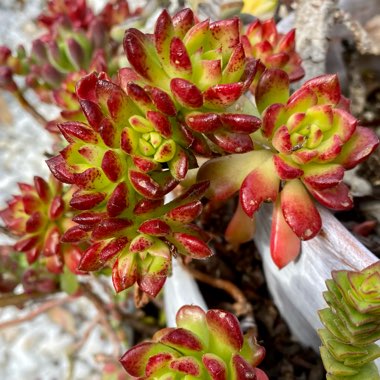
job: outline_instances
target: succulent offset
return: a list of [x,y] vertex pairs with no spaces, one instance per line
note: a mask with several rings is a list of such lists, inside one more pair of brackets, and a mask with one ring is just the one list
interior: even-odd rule
[[31,264],[38,260],[43,261],[48,270],[53,273],[62,273],[65,265],[74,273],[78,274],[77,266],[81,256],[81,252],[80,248],[74,245],[67,245],[60,242],[63,231],[73,224],[70,219],[65,198],[66,195],[62,188],[62,184],[53,177],[47,183],[43,178],[36,176],[34,179],[34,186],[24,183],[18,184],[22,195],[15,195],[8,203],[8,207],[0,211],[0,215],[9,231],[20,239],[14,244],[14,250],[25,253],[28,263]]
[[380,375],[376,366],[373,361],[380,356],[380,348],[376,343],[380,338],[380,260],[359,272],[342,270],[332,272],[333,279],[325,281],[328,289],[323,296],[330,307],[319,311],[320,318],[325,328],[318,331],[323,344],[320,349],[323,362],[328,374],[327,379],[341,379],[354,380],[369,379],[373,380],[380,379]]
[[168,328],[158,331],[151,341],[141,343],[127,351],[120,360],[128,374],[134,378],[143,380],[158,379],[199,379],[222,380],[241,380],[246,379],[267,380],[268,378],[264,372],[257,368],[265,354],[264,348],[258,345],[254,337],[247,334],[243,336],[237,318],[232,314],[222,310],[214,309],[206,312],[197,306],[185,305],[177,312],[176,319],[177,328]]
[[[257,19],[249,25],[241,39],[246,55],[260,60],[264,67],[260,65],[254,84],[255,86],[259,78],[265,68],[280,69],[284,70],[289,76],[291,82],[301,79],[305,73],[301,65],[302,61],[295,49],[295,29],[290,30],[287,34],[278,33],[274,19],[270,19],[263,21]],[[254,85],[252,88],[254,92]]]

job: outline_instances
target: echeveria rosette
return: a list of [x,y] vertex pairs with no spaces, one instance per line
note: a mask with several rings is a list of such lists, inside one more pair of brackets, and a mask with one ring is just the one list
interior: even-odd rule
[[46,5],[46,9],[36,18],[40,25],[47,29],[53,28],[57,22],[63,18],[67,18],[76,28],[87,29],[89,25],[93,20],[95,16],[93,10],[87,6],[86,0],[49,0]]
[[267,380],[268,378],[264,372],[256,367],[260,364],[265,354],[264,348],[258,345],[254,337],[248,334],[243,336],[237,318],[232,314],[223,310],[213,309],[206,312],[197,306],[185,305],[177,312],[176,319],[177,328],[167,328],[159,331],[154,335],[153,340],[141,343],[127,351],[120,360],[128,374],[134,379],[148,380],[159,379],[198,379],[221,380],[241,380],[246,379]]
[[[113,57],[115,56],[117,46],[113,43],[105,26],[100,22],[94,20],[92,28],[87,32],[80,30],[73,30],[71,25],[57,25],[56,32],[54,35],[45,35],[40,38],[33,41],[30,57],[27,58],[28,73],[26,77],[27,85],[39,93],[44,101],[53,101],[52,96],[49,92],[59,90],[63,91],[64,83],[67,79],[67,75],[71,75],[84,76],[84,74],[94,71],[106,71],[111,75],[115,74],[117,67]],[[75,88],[71,88],[71,93],[75,95]],[[61,108],[64,104],[58,103]],[[77,107],[77,102],[72,105]],[[69,90],[66,85],[65,91]]]
[[36,176],[34,179],[34,185],[20,183],[19,187],[22,194],[16,195],[8,202],[8,207],[0,211],[0,215],[9,231],[20,239],[14,245],[14,250],[26,253],[26,257],[29,264],[33,264],[39,258],[51,273],[61,273],[65,265],[74,273],[80,273],[77,268],[81,255],[81,250],[76,245],[65,245],[60,242],[64,229],[69,227],[72,223],[67,215],[68,209],[67,210],[66,195],[61,184],[53,176],[47,183],[43,178]]
[[[372,130],[358,126],[358,122],[349,112],[346,100],[341,94],[337,75],[325,75],[309,80],[289,97],[289,79],[284,71],[270,68],[263,75],[256,90],[256,102],[259,110],[262,114],[262,127],[257,136],[262,143],[270,148],[274,154],[263,166],[250,173],[243,182],[240,194],[243,208],[251,217],[263,201],[268,199],[275,201],[280,193],[280,200],[276,205],[281,208],[285,220],[296,235],[303,240],[311,239],[318,233],[321,227],[320,216],[310,198],[309,193],[324,206],[334,210],[346,210],[352,208],[352,199],[349,193],[349,188],[342,182],[345,170],[352,168],[371,154],[380,141]],[[257,188],[260,180],[267,187]],[[272,169],[266,172],[262,168]],[[282,188],[279,194],[281,180]]]
[[210,23],[209,19],[196,24],[192,10],[184,9],[171,17],[165,9],[158,18],[153,35],[145,34],[136,29],[127,30],[124,39],[124,50],[131,65],[142,81],[169,94],[175,102],[178,113],[177,117],[195,132],[204,134],[214,143],[228,153],[239,153],[252,150],[253,145],[249,135],[261,125],[256,117],[238,112],[232,107],[250,86],[257,68],[257,61],[246,57],[240,39],[240,23],[238,18],[229,19]]
[[260,60],[264,67],[260,65],[252,90],[257,85],[257,81],[262,73],[264,68],[282,69],[288,74],[291,82],[301,79],[305,73],[301,65],[302,60],[295,49],[295,29],[290,30],[286,35],[278,32],[274,19],[270,19],[263,21],[257,19],[249,25],[241,39],[246,55]]
[[380,356],[380,348],[376,343],[380,338],[380,263],[379,261],[359,272],[342,270],[332,272],[333,279],[325,281],[328,289],[323,296],[330,307],[319,311],[320,318],[325,328],[318,331],[323,344],[320,349],[323,362],[327,372],[327,378],[332,380],[339,379],[357,380],[362,379],[380,379],[380,375],[376,366],[373,361]]
[[[252,135],[255,146],[255,151],[211,160],[201,167],[198,176],[198,180],[210,180],[211,184],[208,194],[211,198],[225,199],[239,190],[241,205],[246,214],[252,218],[263,202],[271,201],[275,203],[272,223],[271,244],[271,251],[273,259],[280,268],[299,255],[300,240],[312,239],[321,229],[321,218],[310,194],[323,205],[334,210],[346,210],[352,208],[352,199],[349,193],[349,188],[342,182],[345,170],[350,169],[368,157],[380,142],[372,130],[357,125],[357,120],[349,113],[346,100],[341,94],[338,80],[335,75],[323,75],[307,82],[289,97],[289,77],[284,71],[277,69],[267,69],[261,77],[256,90],[256,102],[258,109],[262,114],[262,128]],[[232,225],[228,232],[229,236],[234,233]],[[234,221],[235,231],[239,224]]]
[[128,18],[134,16],[140,12],[139,8],[133,13],[130,12],[129,6],[127,0],[111,0],[106,3],[101,11],[97,14],[95,14],[93,9],[89,7],[86,0],[49,0],[47,3],[46,8],[37,18],[38,23],[43,27],[54,33],[55,25],[63,19],[72,24],[75,29],[79,29],[87,31],[91,26],[95,19],[102,21],[108,30],[113,26],[119,24]]
[[[160,199],[177,185],[178,181],[184,179],[188,169],[196,165],[195,158],[188,148],[194,140],[170,114],[173,109],[168,101],[163,105],[153,101],[149,93],[135,83],[129,83],[127,87],[128,94],[119,86],[111,81],[105,73],[93,74],[84,77],[78,84],[77,93],[83,114],[87,117],[88,124],[73,121],[61,124],[59,128],[69,144],[58,156],[47,162],[57,178],[63,182],[74,184],[81,190],[74,195],[73,207],[81,210],[94,208],[99,202],[108,203],[108,211],[115,217],[118,211],[111,212],[115,189],[121,192],[119,184],[127,181],[125,192],[135,192],[150,199]],[[87,209],[85,204],[79,204],[83,193],[96,195],[96,199]],[[167,166],[170,170],[161,170]]]
[[77,242],[89,238],[92,244],[84,253],[79,266],[82,270],[95,271],[105,266],[112,266],[115,289],[121,291],[137,283],[141,290],[153,296],[158,293],[170,272],[172,251],[196,258],[210,257],[211,253],[204,240],[208,239],[190,222],[198,216],[202,208],[199,200],[209,185],[205,182],[194,185],[178,198],[164,205],[164,196],[176,186],[185,176],[188,168],[195,164],[192,154],[185,148],[193,141],[181,128],[175,118],[171,117],[174,105],[167,101],[162,104],[156,99],[157,92],[148,92],[135,83],[128,83],[124,92],[122,88],[109,80],[105,73],[87,75],[77,84],[77,95],[88,124],[77,122],[67,122],[59,125],[61,132],[70,144],[57,156],[47,161],[54,175],[61,181],[76,186],[77,190],[71,198],[70,205],[78,211],[73,220],[78,224],[67,231],[62,239],[66,242]]

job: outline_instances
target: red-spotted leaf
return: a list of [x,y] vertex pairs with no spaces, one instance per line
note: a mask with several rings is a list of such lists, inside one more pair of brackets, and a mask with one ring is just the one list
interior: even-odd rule
[[206,317],[207,323],[210,333],[209,350],[223,356],[227,356],[233,352],[240,351],[243,345],[243,337],[238,319],[232,314],[222,310],[213,309],[206,312]]
[[287,159],[285,155],[279,155],[281,154],[277,155],[274,155],[273,158],[275,168],[277,172],[277,173],[282,180],[288,180],[298,178],[302,176],[304,172],[297,165],[292,162],[292,163]]
[[96,133],[85,124],[78,122],[72,121],[71,121],[57,125],[59,129],[68,142],[70,143],[78,141],[81,141],[92,144],[96,144],[98,141]]
[[207,347],[209,340],[209,334],[206,319],[206,313],[199,306],[191,305],[186,305],[181,307],[178,311],[176,315],[176,322],[177,326],[184,329],[189,330],[194,334],[201,340],[203,345]]
[[179,356],[178,352],[160,343],[150,342],[144,342],[133,347],[124,354],[120,360],[121,363],[129,375],[136,377],[143,377],[153,375],[156,369],[159,369],[163,363],[169,361],[169,358],[175,358]]
[[212,133],[219,129],[223,127],[221,120],[218,114],[212,113],[191,113],[186,116],[186,124],[192,129],[198,132],[205,133]]
[[201,369],[199,364],[197,360],[193,357],[189,356],[190,357],[182,357],[174,360],[170,363],[169,367],[174,370],[183,374],[184,375],[188,375],[192,376],[197,377],[201,374]]
[[131,170],[129,172],[129,178],[133,186],[137,192],[146,197],[150,199],[154,199],[161,198],[160,189],[159,184],[155,181],[147,174]]
[[155,372],[159,371],[163,368],[167,367],[170,362],[174,359],[174,356],[169,353],[164,352],[151,356],[150,356],[146,365],[145,374],[147,376],[154,376]]
[[194,354],[194,351],[198,352],[202,351],[204,347],[199,337],[189,330],[181,328],[177,328],[165,335],[160,339],[160,342],[165,344],[175,349],[176,349],[185,354]]
[[341,96],[341,92],[338,78],[336,74],[326,74],[314,78],[304,83],[302,87],[306,87],[310,89],[317,95],[318,99],[318,104],[328,103],[334,105],[338,104],[340,100]]
[[[147,260],[142,260],[140,265],[137,279],[137,283],[140,289],[151,296],[155,298],[162,288],[171,269],[170,254],[169,250],[166,246],[166,249],[161,251],[162,256],[156,255],[152,255],[152,257]],[[164,243],[161,244],[165,245]]]
[[38,241],[38,236],[30,236],[17,241],[18,242],[14,245],[14,249],[19,252],[24,252],[29,250],[33,248],[34,246]]
[[92,234],[92,238],[96,240],[101,240],[119,235],[119,234],[134,223],[131,220],[123,218],[108,218],[102,220],[93,230]]
[[192,73],[192,66],[191,61],[186,48],[184,44],[180,38],[175,37],[171,40],[170,47],[170,52],[169,54],[170,64],[174,70],[176,76],[186,78],[190,78]]
[[179,78],[175,78],[171,80],[170,85],[171,90],[175,98],[182,106],[192,108],[200,108],[203,104],[203,98],[202,94],[198,88],[192,83],[185,79]]
[[65,209],[65,203],[61,195],[56,195],[51,202],[48,213],[51,220],[55,220],[62,216],[63,213]]
[[78,210],[88,210],[93,208],[98,205],[105,199],[106,195],[105,193],[101,193],[96,192],[98,193],[75,193],[70,202],[70,206]]
[[174,221],[181,222],[182,224],[186,224],[191,222],[201,214],[203,207],[201,202],[199,201],[194,201],[178,207],[177,207],[171,210],[167,213],[166,212],[166,217]]
[[224,127],[231,131],[231,132],[249,134],[255,132],[261,125],[261,120],[255,116],[244,114],[237,114],[227,113],[219,115],[219,116]]
[[348,187],[342,182],[336,186],[323,189],[319,190],[310,186],[306,182],[306,185],[309,191],[317,201],[326,207],[335,210],[350,210],[353,206],[353,200]]
[[345,167],[345,169],[351,169],[364,160],[374,151],[379,144],[379,139],[373,130],[369,128],[361,127],[359,126],[348,142],[345,143],[340,154],[335,161],[335,162],[339,163]]
[[304,174],[302,178],[302,181],[312,188],[317,190],[321,190],[337,186],[343,179],[344,174],[344,170],[343,166],[336,164],[309,164],[304,167]]
[[81,259],[78,266],[78,269],[84,271],[95,271],[101,269],[104,265],[104,261],[102,260],[101,259],[99,254],[105,245],[105,243],[103,242],[97,242],[93,244],[88,248],[88,249],[83,252]]
[[107,209],[109,216],[113,217],[117,216],[121,213],[127,208],[129,204],[128,195],[128,188],[125,182],[120,182],[113,191],[109,198],[107,202]]
[[274,165],[273,160],[270,158],[257,168],[247,175],[242,184],[240,190],[240,201],[243,209],[248,216],[252,217],[253,215],[259,208],[263,202],[271,201],[273,202],[276,200],[279,189],[280,179],[277,174]]
[[225,363],[217,356],[211,353],[207,353],[202,356],[202,362],[211,379],[212,380],[228,380],[228,371]]
[[160,112],[156,111],[148,111],[146,115],[147,119],[151,122],[156,131],[166,138],[170,138],[172,134],[172,128],[169,120],[167,116],[166,116]]
[[35,176],[34,179],[34,185],[37,192],[40,198],[45,202],[49,200],[50,196],[50,189],[48,183],[42,178],[38,176]]
[[138,276],[137,261],[136,254],[126,252],[119,256],[112,268],[112,281],[116,292],[120,292],[132,286],[137,280]]
[[59,255],[61,253],[60,248],[61,250],[60,243],[60,235],[61,235],[58,227],[57,226],[53,226],[46,232],[44,244],[43,254],[48,257],[49,256]]
[[173,102],[171,98],[167,93],[160,89],[156,87],[148,87],[148,90],[150,94],[154,104],[160,112],[161,112],[169,116],[175,116],[177,112],[177,111]]
[[224,150],[225,152],[232,153],[239,153],[239,154],[248,152],[253,150],[254,146],[251,138],[248,134],[232,133],[225,131],[221,131],[209,136],[209,139]]
[[112,240],[100,251],[99,256],[100,260],[104,262],[106,262],[110,260],[118,254],[125,248],[128,243],[128,238],[124,237],[120,237],[122,238],[117,238]]
[[101,165],[103,171],[109,180],[113,182],[117,182],[120,177],[122,173],[122,168],[121,161],[118,155],[115,151],[111,150],[107,150],[109,151],[106,151],[103,157]]
[[171,232],[170,226],[166,223],[163,221],[159,219],[152,219],[147,221],[146,221],[141,224],[138,229],[139,232],[150,235],[155,236],[165,236]]
[[261,131],[264,136],[268,138],[272,138],[273,133],[276,128],[279,127],[279,120],[281,116],[285,109],[285,105],[277,103],[273,104],[266,108],[263,114],[262,125]]
[[205,91],[203,95],[204,101],[206,106],[215,109],[224,109],[230,106],[236,102],[240,97],[243,93],[245,87],[243,82],[233,82],[235,83],[222,84],[218,84],[209,88]]
[[302,240],[308,240],[314,237],[320,231],[322,224],[320,215],[314,204],[300,180],[293,180],[286,182],[281,193],[281,206],[283,213],[283,215],[287,223],[296,235]]
[[87,238],[87,233],[84,229],[80,228],[82,227],[77,225],[72,227],[65,231],[65,232],[61,237],[60,241],[64,243],[75,243]]
[[183,254],[188,255],[194,258],[203,259],[208,257],[213,254],[211,250],[205,242],[199,238],[193,235],[186,233],[182,233],[178,232],[173,234],[173,239],[172,241],[180,251]]
[[255,369],[244,359],[238,354],[234,354],[231,359],[230,368],[231,366],[231,380],[243,380],[256,379],[255,373]]
[[75,183],[74,182],[74,177],[72,172],[69,167],[66,163],[64,159],[61,155],[58,155],[54,157],[47,160],[46,161],[47,164],[50,170],[56,179],[57,179],[61,182],[71,184]]
[[283,71],[279,69],[266,69],[260,79],[256,89],[255,97],[257,106],[261,114],[264,111],[266,107],[271,105],[275,103],[280,103],[284,104],[288,101],[289,95],[289,78],[287,74]]
[[[34,211],[30,216],[26,222],[25,227],[25,231],[28,233],[32,233],[37,231],[43,226],[44,220],[43,216],[40,211]],[[9,224],[8,222],[9,227],[13,227],[18,223],[14,223],[12,219]]]
[[79,224],[87,226],[93,226],[97,224],[102,220],[108,216],[105,212],[83,212],[79,214],[78,214],[72,218],[73,221]]

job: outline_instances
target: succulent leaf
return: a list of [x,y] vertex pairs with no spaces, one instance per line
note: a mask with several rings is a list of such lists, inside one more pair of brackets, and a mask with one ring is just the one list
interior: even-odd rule
[[253,339],[250,343],[250,350],[243,353],[242,348],[244,342],[248,343],[248,337],[243,337],[237,318],[230,313],[219,310],[210,310],[206,313],[197,306],[184,305],[177,313],[177,328],[168,328],[158,331],[154,336],[152,341],[141,343],[127,351],[120,360],[121,363],[129,375],[148,380],[153,378],[168,379],[177,378],[178,376],[188,379],[203,379],[209,377],[214,380],[241,379],[257,378],[267,380],[266,374],[254,367],[262,360],[253,359],[262,349]]

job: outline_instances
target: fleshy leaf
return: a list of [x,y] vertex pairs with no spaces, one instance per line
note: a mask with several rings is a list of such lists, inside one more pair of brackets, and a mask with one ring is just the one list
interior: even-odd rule
[[308,240],[312,238],[320,231],[322,224],[320,215],[303,185],[299,180],[293,180],[286,183],[281,192],[281,206],[285,220],[296,235],[302,240]]
[[278,199],[274,206],[272,220],[270,240],[270,250],[272,258],[277,267],[280,269],[286,266],[291,261],[296,259],[300,252],[301,246],[301,242],[299,238],[292,230],[284,218],[280,200]]

